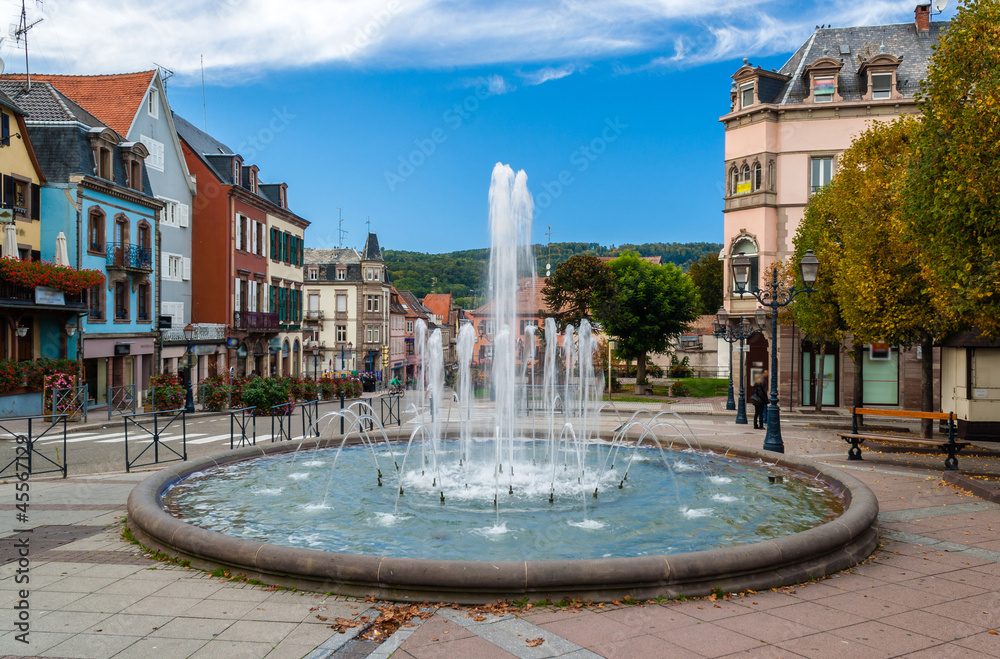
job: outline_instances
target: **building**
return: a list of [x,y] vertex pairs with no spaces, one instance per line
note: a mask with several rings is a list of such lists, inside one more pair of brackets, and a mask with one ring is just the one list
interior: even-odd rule
[[[162,78],[156,69],[134,73],[95,75],[90,76],[33,74],[31,80],[48,82],[55,88],[130,142],[141,142],[150,154],[145,158],[146,172],[153,195],[165,204],[161,215],[158,262],[157,329],[162,330],[159,348],[159,369],[176,372],[186,349],[182,330],[191,321],[192,282],[191,273],[191,204],[197,189],[182,152]],[[195,334],[200,340],[214,338],[219,346],[225,338],[225,325],[196,325]],[[23,74],[4,76],[8,79],[23,79]]]
[[[545,302],[543,291],[547,278],[541,277],[526,277],[519,279],[516,304],[519,327],[515,330],[519,347],[524,345],[527,326],[532,325],[537,327],[536,337],[541,339],[545,324],[545,313],[548,308]],[[472,362],[481,364],[491,362],[493,354],[493,342],[497,329],[493,315],[493,302],[490,301],[473,311],[467,313],[476,331],[476,343]],[[541,358],[541,353],[536,351],[536,357]]]
[[390,319],[389,364],[389,377],[398,379],[405,382],[406,361],[405,332],[405,325],[408,309],[400,294],[395,288],[391,286],[389,307]]
[[[780,69],[768,71],[745,62],[733,75],[730,111],[719,119],[725,128],[724,181],[724,246],[720,258],[724,259],[725,305],[733,321],[753,314],[758,304],[752,295],[737,294],[730,264],[741,252],[751,259],[750,288],[757,288],[761,274],[776,261],[784,261],[793,253],[795,236],[810,196],[835,176],[838,156],[871,121],[891,120],[903,114],[920,112],[915,96],[926,73],[933,48],[946,23],[930,23],[929,2],[916,6],[914,23],[817,29]],[[863,368],[863,401],[853,401],[854,364],[843,346],[826,346],[823,365],[818,363],[823,346],[812,343],[793,327],[779,325],[777,348],[779,356],[778,392],[782,406],[813,405],[816,378],[823,380],[823,405],[848,406],[853,404],[920,407],[920,371],[916,353],[893,346],[866,346]],[[771,338],[759,332],[750,339],[744,371],[747,387],[755,374],[770,367]],[[727,351],[718,351],[719,367],[728,367]]]
[[333,371],[350,371],[380,381],[387,378],[389,364],[390,314],[391,287],[383,261],[377,235],[369,232],[362,251],[349,248],[304,250],[305,289],[308,302],[305,323],[306,332],[324,348],[327,368]]
[[438,294],[432,293],[425,296],[422,301],[423,306],[430,311],[430,322],[428,328],[429,332],[437,329],[441,329],[444,363],[446,369],[453,369],[457,363],[457,335],[458,331],[457,308],[453,303],[452,294]]
[[421,320],[428,326],[432,325],[432,314],[411,291],[400,291],[401,305],[404,311],[403,330],[404,353],[405,367],[404,373],[407,382],[416,378],[419,366],[419,360],[416,353],[415,334],[416,323]]
[[[4,258],[15,258],[26,261],[53,260],[56,244],[42,246],[41,238],[41,191],[45,178],[37,159],[25,121],[25,112],[9,97],[0,91],[0,175],[3,194],[0,227],[4,233],[11,230],[15,237],[15,251],[0,254]],[[86,312],[85,296],[61,293],[44,287],[25,287],[6,281],[0,283],[0,317],[4,321],[0,329],[0,358],[19,361],[41,358],[66,358],[76,353],[75,339],[71,341],[68,331],[75,332],[79,314]]]
[[[144,162],[150,153],[143,143],[129,141],[46,82],[33,82],[29,88],[22,81],[0,80],[0,90],[26,111],[26,124],[45,182],[39,192],[40,240],[45,256],[61,231],[66,236],[70,264],[79,269],[98,269],[107,275],[104,283],[92,287],[87,294],[87,313],[80,331],[83,366],[91,403],[102,404],[120,393],[125,400],[141,397],[155,368],[155,314],[158,224],[164,204],[153,196]],[[44,343],[46,330],[59,335],[63,327],[40,328]]]
[[241,156],[174,113],[174,120],[187,164],[198,184],[192,212],[192,279],[213,284],[195,287],[192,294],[192,316],[197,323],[228,326],[225,342],[204,338],[198,342],[200,376],[227,369],[232,374],[290,375],[301,372],[302,252],[307,221],[288,210],[287,185],[260,183],[257,166],[245,164]]

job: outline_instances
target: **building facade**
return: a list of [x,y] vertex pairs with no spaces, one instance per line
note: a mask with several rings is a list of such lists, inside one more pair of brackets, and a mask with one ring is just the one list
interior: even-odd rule
[[[809,198],[836,175],[838,157],[870,122],[891,120],[903,114],[920,112],[915,97],[938,38],[947,23],[930,23],[929,4],[919,4],[912,23],[860,27],[818,28],[778,71],[767,71],[746,61],[733,76],[730,111],[719,119],[725,127],[724,181],[724,246],[720,257],[724,262],[725,305],[733,322],[753,314],[759,304],[751,294],[740,294],[733,283],[732,258],[744,253],[752,262],[749,288],[756,289],[770,265],[788,259]],[[779,359],[779,396],[781,406],[813,405],[819,381],[823,405],[846,406],[857,404],[914,407],[920,406],[920,373],[916,352],[879,344],[864,347],[863,400],[853,401],[854,364],[845,346],[813,344],[792,326],[779,325],[777,340],[760,332],[753,336],[744,355],[746,387],[757,373],[770,368],[770,350],[777,348]],[[726,351],[718,351],[719,367],[728,367]]]

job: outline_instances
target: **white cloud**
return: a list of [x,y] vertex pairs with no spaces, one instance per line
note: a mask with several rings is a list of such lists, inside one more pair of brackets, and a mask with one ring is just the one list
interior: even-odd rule
[[[686,66],[747,55],[754,56],[790,50],[818,23],[848,25],[912,19],[913,0],[870,0],[847,7],[835,0],[806,3],[785,0],[509,0],[503,3],[444,0],[285,0],[277,5],[271,0],[47,0],[29,13],[46,19],[31,32],[34,69],[65,73],[93,73],[148,69],[156,62],[176,71],[178,84],[199,82],[202,54],[208,79],[241,81],[268,71],[330,65],[390,68],[424,68],[538,64],[562,61],[581,62],[674,51],[653,61],[655,66]],[[539,84],[579,71],[578,65],[549,65],[521,75],[527,85]],[[4,42],[3,55],[14,71],[23,58],[10,38]],[[7,1],[8,22],[16,22],[21,4]],[[507,93],[513,88],[502,78],[495,81],[495,93]]]

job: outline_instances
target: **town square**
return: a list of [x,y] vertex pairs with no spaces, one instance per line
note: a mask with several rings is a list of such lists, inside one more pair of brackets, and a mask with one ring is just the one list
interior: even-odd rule
[[997,656],[1000,652],[1000,451],[1000,230],[994,176],[1000,169],[1000,2],[878,2],[846,8],[826,2],[602,3],[577,0],[515,4],[367,1],[273,7],[254,0],[182,5],[10,0],[10,35],[0,41],[0,232],[0,526],[0,655],[31,657],[662,657]]

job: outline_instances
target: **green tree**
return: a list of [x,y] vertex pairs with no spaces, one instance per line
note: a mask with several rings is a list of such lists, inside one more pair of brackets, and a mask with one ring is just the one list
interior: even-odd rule
[[1000,174],[1000,4],[995,0],[968,0],[959,6],[956,14],[940,38],[926,79],[922,83],[920,96],[925,103],[922,127],[914,137],[915,154],[907,182],[906,210],[910,243],[922,245],[920,259],[931,293],[944,319],[956,329],[975,327],[988,336],[1000,336],[1000,188]]
[[560,331],[564,330],[567,324],[579,326],[581,319],[593,319],[593,310],[600,304],[612,299],[614,292],[614,285],[610,270],[598,257],[590,255],[576,255],[558,265],[552,276],[546,280],[543,293],[548,311],[547,315],[556,319]]
[[723,263],[716,254],[705,254],[698,260],[691,264],[688,270],[688,274],[698,290],[701,301],[700,314],[705,315],[714,315],[723,304],[724,297],[723,290],[724,285],[723,278]]
[[628,253],[608,263],[608,267],[614,278],[614,296],[599,305],[596,317],[603,325],[606,333],[617,340],[617,354],[624,359],[637,359],[637,386],[645,385],[646,357],[648,353],[662,353],[668,349],[670,340],[684,332],[699,315],[700,302],[697,290],[691,279],[674,264],[655,265],[644,260],[634,253]]

